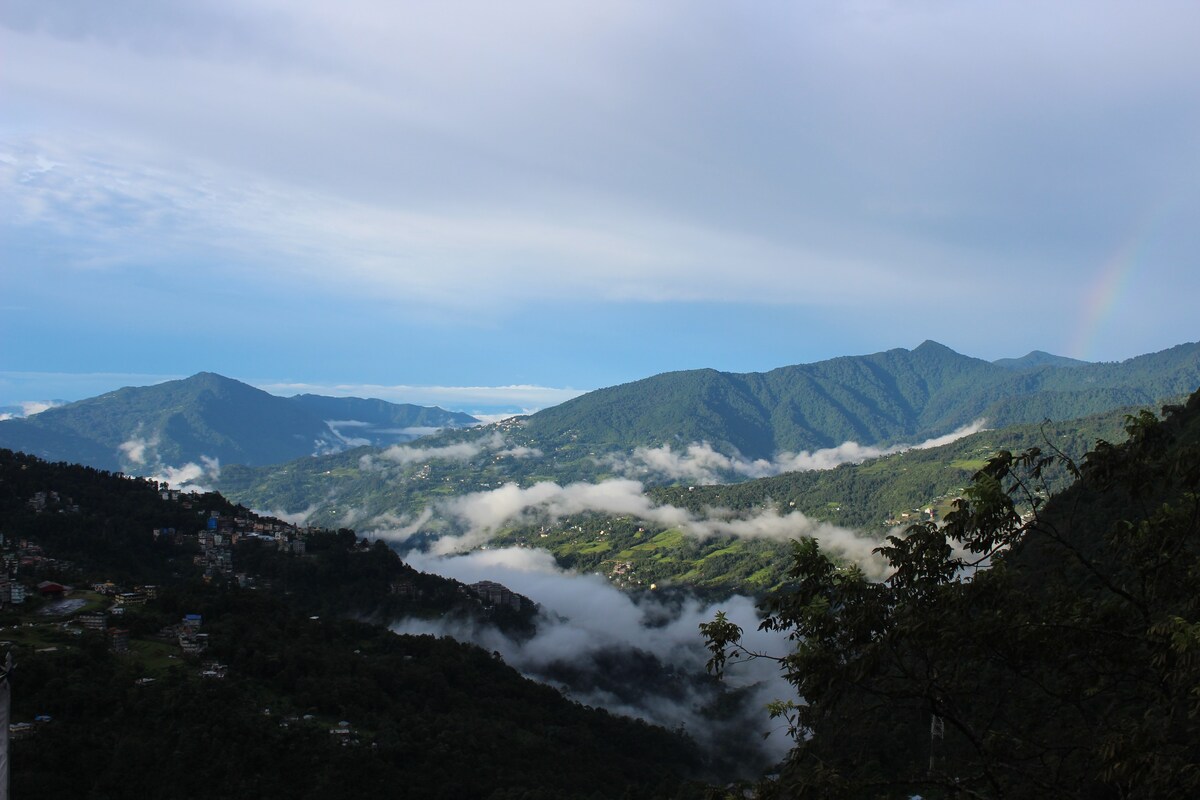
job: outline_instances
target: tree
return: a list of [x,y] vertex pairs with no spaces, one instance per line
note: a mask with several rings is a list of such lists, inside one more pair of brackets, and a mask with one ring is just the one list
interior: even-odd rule
[[[977,476],[941,526],[920,523],[879,549],[893,568],[887,580],[874,584],[855,568],[834,564],[812,540],[795,543],[790,585],[767,602],[762,628],[787,632],[796,646],[780,663],[805,703],[773,706],[772,714],[785,717],[796,743],[775,781],[759,787],[762,796],[815,797],[1174,797],[1200,794],[1200,527],[1200,392],[1184,407],[1168,408],[1162,421],[1147,411],[1127,419],[1128,442],[1119,446],[1100,441],[1080,467],[1054,448],[998,453]],[[730,660],[747,656],[736,627],[720,616],[701,627],[713,653],[709,668],[720,673]],[[1045,480],[1057,469],[1074,477],[1071,487],[1046,502]]]

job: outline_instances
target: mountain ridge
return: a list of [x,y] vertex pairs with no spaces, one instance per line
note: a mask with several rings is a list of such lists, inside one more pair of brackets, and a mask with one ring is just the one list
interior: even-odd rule
[[1200,385],[1200,345],[1190,344],[1116,363],[1015,371],[930,343],[913,351],[900,348],[880,353],[740,375],[710,369],[668,373],[591,393],[550,409],[469,430],[444,431],[394,452],[373,452],[367,448],[270,467],[223,469],[220,490],[256,507],[310,515],[328,525],[338,520],[415,519],[446,495],[492,491],[509,483],[523,488],[547,481],[563,486],[619,478],[638,479],[645,487],[734,482],[854,459],[845,453],[901,448],[968,431],[982,417],[992,429],[1074,420],[1121,409],[1154,407],[1179,400]]
[[[394,404],[385,401],[300,395],[290,398],[280,397],[213,372],[200,372],[190,377],[146,387],[128,387],[50,409],[30,417],[0,421],[0,446],[28,452],[51,461],[74,461],[98,468],[150,475],[165,465],[177,466],[206,459],[253,465],[279,463],[320,452],[333,452],[358,444],[387,445],[409,440],[434,428],[477,423],[471,416],[429,407]],[[354,432],[349,438],[332,420]],[[420,427],[417,433],[403,433],[404,428]]]
[[[1015,368],[964,355],[928,339],[911,350],[900,348],[742,374],[705,369],[669,372],[593,391],[540,411],[504,428],[481,428],[481,432],[541,451],[559,466],[615,452],[705,444],[728,457],[771,460],[784,453],[810,452],[851,442],[869,446],[910,444],[942,436],[984,419],[993,427],[1079,417],[1118,407],[1151,405],[1188,394],[1200,385],[1200,344],[1191,343],[1113,363],[1068,363],[1031,353]],[[101,468],[153,475],[160,466],[195,463],[203,456],[230,465],[265,466],[361,446],[384,448],[442,428],[443,432],[422,441],[422,447],[465,442],[475,434],[451,430],[470,419],[451,412],[361,398],[332,398],[309,395],[281,398],[209,371],[185,379],[145,388],[127,388],[49,410],[28,419],[0,421],[0,444],[53,460],[77,461]]]
[[892,443],[943,435],[983,417],[997,425],[1039,421],[1043,416],[1076,417],[1114,407],[1152,404],[1164,398],[1185,395],[1200,385],[1200,345],[1191,343],[1113,364],[1045,364],[1018,370],[960,354],[930,339],[912,350],[897,348],[863,356],[845,356],[813,363],[780,367],[767,372],[733,373],[705,370],[670,372],[591,392],[529,416],[525,427],[535,440],[562,444],[569,438],[592,445],[656,446],[706,441],[723,452],[735,451],[749,458],[770,458],[779,453],[832,447],[849,440],[865,444]]

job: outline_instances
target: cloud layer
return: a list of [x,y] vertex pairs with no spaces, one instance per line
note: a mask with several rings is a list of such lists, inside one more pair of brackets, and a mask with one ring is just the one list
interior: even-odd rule
[[543,453],[539,449],[518,445],[509,445],[501,432],[494,432],[490,435],[476,439],[443,446],[424,446],[394,445],[377,454],[363,456],[360,460],[360,468],[365,470],[378,469],[388,462],[402,466],[416,463],[422,463],[435,460],[468,461],[486,453],[494,458],[522,458],[541,457]]
[[748,460],[736,455],[730,456],[718,452],[707,443],[692,443],[679,452],[667,444],[657,448],[637,447],[630,456],[611,456],[607,461],[621,472],[631,475],[652,475],[674,480],[685,480],[705,484],[721,483],[728,479],[760,478],[798,471],[826,470],[848,463],[860,463],[869,459],[914,449],[927,449],[944,445],[984,429],[985,421],[979,420],[943,436],[931,438],[918,444],[899,444],[881,448],[848,441],[837,447],[797,453],[781,453],[771,460],[762,459]]
[[828,553],[859,565],[869,577],[883,577],[887,563],[873,551],[883,540],[813,519],[797,511],[783,515],[773,509],[759,510],[746,515],[722,509],[707,509],[703,515],[671,505],[655,505],[646,495],[640,481],[617,479],[593,483],[574,483],[563,486],[552,482],[540,482],[526,488],[510,483],[494,490],[471,493],[437,501],[415,518],[375,519],[371,536],[399,541],[425,529],[436,519],[448,524],[453,529],[431,544],[431,553],[442,555],[465,552],[485,544],[504,527],[538,521],[553,522],[567,516],[589,512],[627,516],[666,528],[676,528],[699,538],[721,536],[782,541],[806,537],[816,538]]
[[220,478],[220,464],[218,458],[201,455],[199,463],[191,462],[176,466],[164,463],[157,451],[160,441],[156,435],[148,437],[135,435],[118,445],[117,450],[122,457],[122,464],[139,474],[151,473],[146,476],[153,480],[167,483],[175,488],[190,492],[209,492]]
[[[565,371],[581,350],[545,333],[571,321],[611,335],[633,320],[684,347],[742,304],[740,337],[725,346],[746,359],[763,347],[755,321],[799,319],[793,341],[836,340],[827,329],[879,346],[892,346],[900,317],[913,336],[996,348],[980,319],[1015,313],[1039,326],[1010,325],[1016,351],[1065,345],[1129,355],[1188,339],[1188,291],[1173,291],[1198,243],[1200,98],[1193,83],[1200,57],[1190,34],[1200,23],[1196,4],[1169,0],[1144,8],[1110,0],[991,4],[860,2],[784,5],[594,2],[580,4],[463,2],[418,8],[367,0],[328,5],[267,0],[94,9],[89,3],[10,0],[0,10],[0,48],[15,67],[0,74],[6,112],[0,131],[0,212],[8,256],[28,265],[4,275],[8,339],[24,327],[50,332],[67,317],[75,344],[104,329],[100,315],[71,317],[102,294],[130,321],[136,310],[165,322],[202,312],[245,319],[268,297],[296,318],[329,320],[320,333],[350,344],[384,324],[386,347],[401,349],[432,328],[456,344],[431,356],[520,353]],[[611,370],[651,337],[624,335],[620,354],[588,353]],[[692,346],[688,364],[713,351]],[[138,328],[130,322],[99,348]],[[568,303],[567,317],[543,322]],[[165,365],[170,357],[138,342]],[[719,315],[692,314],[711,303]]]
[[[686,598],[672,602],[649,595],[633,597],[617,590],[598,576],[584,576],[559,569],[548,552],[524,549],[500,549],[452,557],[412,554],[406,557],[414,567],[469,583],[493,579],[541,604],[537,635],[525,641],[514,641],[487,627],[426,620],[403,620],[395,626],[400,632],[447,634],[501,653],[508,663],[539,680],[566,671],[588,674],[613,657],[630,660],[638,654],[647,654],[682,677],[628,692],[563,686],[577,700],[641,718],[671,728],[682,726],[705,746],[729,748],[729,739],[754,740],[772,728],[764,709],[770,700],[795,698],[774,662],[764,661],[735,665],[727,678],[732,687],[753,687],[742,703],[742,713],[719,723],[701,716],[700,710],[716,698],[717,688],[688,678],[703,674],[708,654],[698,630],[699,623],[710,621],[719,609],[744,630],[747,647],[776,657],[787,653],[788,645],[785,635],[759,631],[753,600],[739,595],[713,605]],[[773,761],[786,751],[788,740],[781,734],[767,741],[767,752]]]

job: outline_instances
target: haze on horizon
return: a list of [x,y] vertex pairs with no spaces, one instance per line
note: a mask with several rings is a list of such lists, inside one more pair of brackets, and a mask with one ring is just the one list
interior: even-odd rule
[[[1011,3],[511,3],[253,2],[105,3],[11,0],[0,7],[0,99],[0,390],[13,401],[82,396],[208,369],[265,387],[412,387],[414,396],[385,399],[460,407],[540,408],[578,392],[670,370],[703,367],[742,372],[939,341],[964,354],[993,360],[1038,349],[1089,360],[1116,360],[1194,340],[1200,200],[1200,52],[1193,46],[1200,6],[1174,0],[1141,7],[1117,2]],[[415,396],[432,386],[467,396],[458,404]]]

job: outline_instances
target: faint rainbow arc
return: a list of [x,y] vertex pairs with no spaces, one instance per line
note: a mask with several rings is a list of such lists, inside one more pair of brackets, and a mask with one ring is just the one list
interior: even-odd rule
[[1126,241],[1105,263],[1084,297],[1080,323],[1076,328],[1069,350],[1073,357],[1089,360],[1099,334],[1104,324],[1112,315],[1137,263],[1139,237]]
[[1155,231],[1178,200],[1177,192],[1170,191],[1161,195],[1153,202],[1146,204],[1128,233],[1106,259],[1084,296],[1079,320],[1067,351],[1074,357],[1090,361],[1104,325],[1112,318],[1121,298],[1126,295],[1133,275],[1148,242],[1152,240]]

